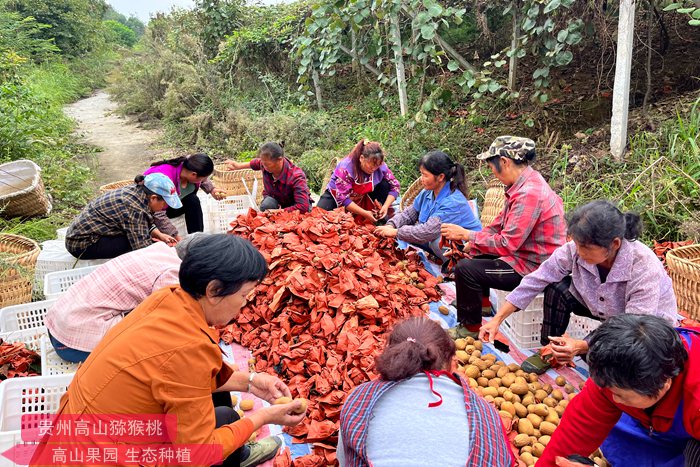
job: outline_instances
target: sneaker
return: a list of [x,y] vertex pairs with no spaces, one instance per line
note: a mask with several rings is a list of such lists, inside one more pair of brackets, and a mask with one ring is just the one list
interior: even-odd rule
[[534,354],[526,359],[522,364],[521,367],[522,370],[528,373],[534,373],[539,375],[545,373],[551,366],[548,362],[543,359],[538,350],[538,353]]
[[277,453],[282,444],[282,439],[278,436],[271,436],[261,440],[247,443],[250,453],[248,457],[240,463],[240,467],[249,467],[256,466],[274,457]]
[[447,330],[449,336],[453,339],[471,337],[478,340],[479,331],[469,331],[464,325],[459,324],[454,327]]

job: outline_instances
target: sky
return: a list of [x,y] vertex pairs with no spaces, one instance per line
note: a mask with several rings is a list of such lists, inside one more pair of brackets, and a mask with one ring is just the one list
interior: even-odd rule
[[[128,17],[134,15],[146,24],[151,15],[158,11],[169,12],[173,6],[184,8],[190,8],[194,6],[195,0],[106,0],[117,12],[121,13]],[[289,0],[263,0],[259,3],[270,4],[284,2]]]
[[194,0],[106,0],[118,12],[123,14],[127,17],[133,15],[145,23],[149,20],[151,14],[158,11],[169,12],[173,6],[188,8],[194,7]]

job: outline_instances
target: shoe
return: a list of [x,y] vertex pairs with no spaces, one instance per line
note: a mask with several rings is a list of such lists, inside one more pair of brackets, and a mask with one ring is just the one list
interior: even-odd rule
[[282,444],[282,439],[278,436],[271,436],[261,440],[247,443],[250,453],[248,457],[240,463],[240,467],[251,467],[256,466],[274,457],[277,453]]
[[464,325],[459,324],[454,327],[447,330],[449,336],[453,339],[471,337],[478,340],[479,331],[469,331]]
[[551,366],[548,362],[543,359],[539,352],[529,357],[522,363],[521,368],[524,371],[528,373],[534,373],[539,375],[545,373]]

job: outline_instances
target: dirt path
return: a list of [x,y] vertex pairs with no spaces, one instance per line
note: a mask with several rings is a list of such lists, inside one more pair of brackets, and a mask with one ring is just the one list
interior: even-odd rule
[[139,127],[137,123],[118,116],[114,112],[117,106],[105,91],[99,91],[90,97],[78,101],[66,107],[64,111],[67,115],[75,119],[79,125],[77,132],[82,134],[85,143],[104,149],[96,155],[96,182],[98,186],[119,180],[130,179],[144,170],[154,158],[157,152],[153,145],[161,136],[160,130],[143,129]]

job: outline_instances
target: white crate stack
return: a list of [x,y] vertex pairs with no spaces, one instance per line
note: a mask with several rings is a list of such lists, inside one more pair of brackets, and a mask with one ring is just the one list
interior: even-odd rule
[[216,200],[210,196],[206,201],[206,206],[208,222],[208,228],[205,227],[205,231],[212,233],[226,233],[230,228],[230,222],[239,215],[247,213],[250,208],[254,208],[254,203],[249,195],[241,195],[239,196],[231,196],[221,200]]
[[72,269],[89,266],[93,266],[105,263],[109,259],[80,260],[71,255],[66,249],[64,240],[50,240],[42,243],[41,246],[42,250],[37,260],[35,271],[35,290],[43,291],[43,284],[45,275],[52,272]]
[[[52,414],[58,410],[61,396],[66,392],[74,374],[66,374],[62,375],[13,378],[7,380],[0,384],[0,453],[23,443],[21,434],[22,422],[22,415],[29,414]],[[13,467],[27,464],[18,464],[0,455],[0,467]]]
[[[537,349],[541,347],[540,339],[543,320],[543,313],[544,293],[537,296],[526,309],[514,313],[504,321],[501,327],[501,331],[518,347],[522,349]],[[574,339],[582,339],[599,326],[601,322],[593,319],[579,316],[572,314],[568,327],[566,332]],[[510,292],[495,289],[491,289],[490,298],[493,307],[497,311],[505,301],[505,297]]]
[[70,288],[74,284],[91,273],[100,266],[89,266],[87,267],[79,268],[62,271],[58,271],[47,274],[44,279],[44,295],[47,300],[55,299]]
[[17,331],[44,327],[44,318],[48,310],[55,302],[55,300],[44,300],[5,307],[0,310],[0,332]]

